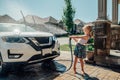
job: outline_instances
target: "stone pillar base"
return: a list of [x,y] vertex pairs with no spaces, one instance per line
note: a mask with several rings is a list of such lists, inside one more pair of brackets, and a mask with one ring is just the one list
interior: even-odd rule
[[111,28],[111,23],[107,20],[97,20],[94,22],[95,26],[95,32],[94,33],[95,37],[94,35],[95,41],[95,55],[100,56],[108,56],[110,53],[110,44],[111,46],[110,41],[111,41],[110,38],[111,33],[111,29],[110,26]]
[[120,25],[116,25],[112,24],[111,27],[111,49],[113,49],[118,50],[116,49],[120,50]]

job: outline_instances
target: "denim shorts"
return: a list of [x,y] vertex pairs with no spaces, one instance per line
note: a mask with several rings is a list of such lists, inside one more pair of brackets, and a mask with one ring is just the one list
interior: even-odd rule
[[85,45],[83,45],[79,43],[77,43],[74,50],[74,55],[79,58],[85,58],[86,56],[86,49]]

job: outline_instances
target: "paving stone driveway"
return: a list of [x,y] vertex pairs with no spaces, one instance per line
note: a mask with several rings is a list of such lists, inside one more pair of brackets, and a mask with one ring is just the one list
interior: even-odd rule
[[[2,78],[1,76],[0,80],[120,80],[120,73],[116,71],[114,71],[110,69],[103,67],[97,66],[86,64],[85,66],[85,70],[87,74],[86,76],[82,76],[80,73],[80,64],[77,65],[77,70],[78,74],[73,74],[73,70],[72,67],[69,71],[65,72],[61,72],[63,73],[54,71],[47,69],[49,70],[43,70],[40,66],[42,65],[40,64],[36,64],[34,65],[28,66],[25,71],[21,71],[18,73],[8,73],[10,74],[6,77],[4,77]],[[70,54],[69,52],[61,51],[61,56],[57,58],[56,59],[57,62],[64,65],[65,66],[67,67],[65,68],[68,68],[70,64]]]

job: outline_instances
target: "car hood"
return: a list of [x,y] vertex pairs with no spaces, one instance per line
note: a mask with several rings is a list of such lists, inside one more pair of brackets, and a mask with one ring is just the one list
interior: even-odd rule
[[0,32],[0,37],[6,36],[7,38],[7,36],[10,37],[8,36],[17,37],[15,36],[19,37],[17,36],[24,37],[44,37],[53,36],[53,34],[45,32]]

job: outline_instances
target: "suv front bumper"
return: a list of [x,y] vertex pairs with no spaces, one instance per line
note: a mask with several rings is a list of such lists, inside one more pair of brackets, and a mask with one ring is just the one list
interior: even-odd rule
[[53,54],[50,54],[43,56],[40,54],[35,55],[31,57],[28,61],[22,62],[4,62],[4,64],[9,66],[10,67],[16,68],[21,66],[32,65],[30,64],[35,64],[43,62],[47,60],[51,60],[59,56],[61,54],[59,53],[53,52]]

